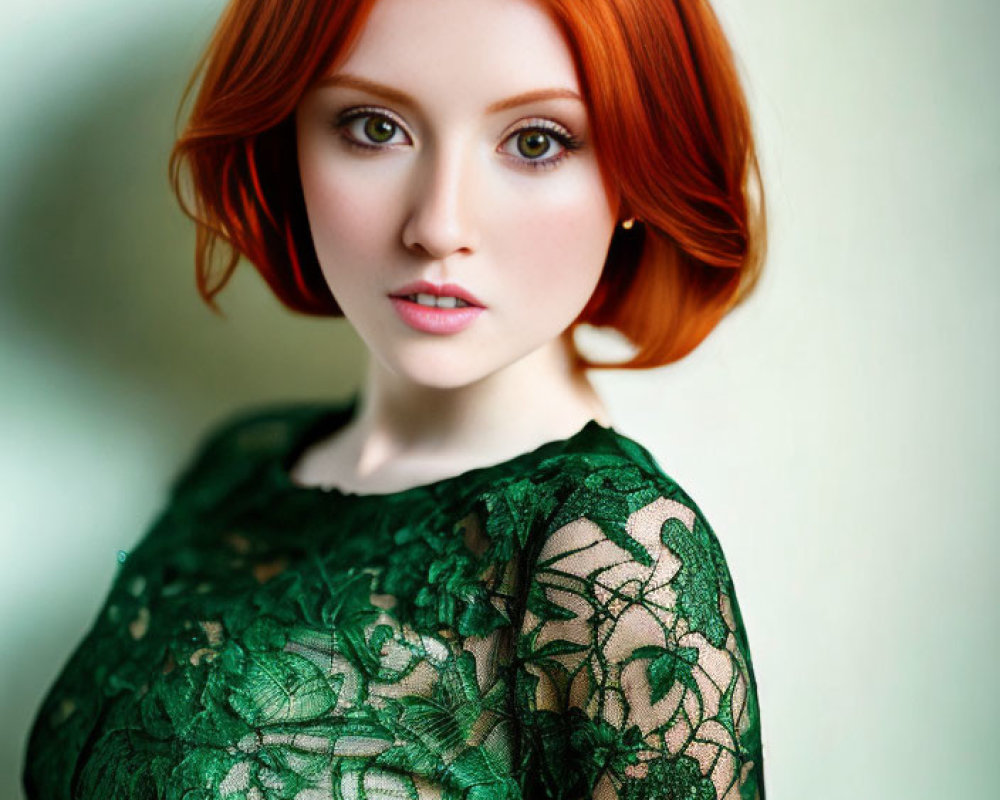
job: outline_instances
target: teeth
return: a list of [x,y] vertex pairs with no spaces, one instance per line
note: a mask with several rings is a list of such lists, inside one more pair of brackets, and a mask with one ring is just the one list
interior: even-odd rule
[[470,305],[462,299],[451,296],[443,296],[439,297],[428,293],[419,293],[419,294],[407,296],[410,300],[424,306],[443,308],[456,308]]

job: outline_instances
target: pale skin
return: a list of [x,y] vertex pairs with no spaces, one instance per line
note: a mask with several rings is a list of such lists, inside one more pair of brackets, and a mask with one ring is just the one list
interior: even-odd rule
[[[532,0],[379,0],[353,51],[304,97],[296,116],[300,174],[313,238],[323,274],[345,315],[367,346],[369,359],[356,418],[333,436],[310,447],[291,471],[295,482],[369,494],[397,491],[503,461],[553,440],[569,437],[591,419],[611,426],[610,415],[585,374],[571,365],[566,332],[595,289],[619,215],[619,202],[603,186],[590,134],[590,124],[570,52],[557,27]],[[399,318],[387,294],[414,280],[459,284],[481,300],[486,308],[465,330],[450,335],[415,331]],[[572,135],[568,148],[552,131]],[[521,102],[541,90],[549,95]]]

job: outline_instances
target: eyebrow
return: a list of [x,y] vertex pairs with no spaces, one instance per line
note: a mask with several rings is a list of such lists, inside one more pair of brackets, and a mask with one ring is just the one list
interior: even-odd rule
[[[399,104],[406,104],[413,108],[419,108],[417,101],[406,93],[392,87],[350,74],[342,73],[320,80],[319,87],[343,86],[361,90]],[[571,99],[582,102],[580,95],[572,90],[561,88],[552,88],[528,91],[493,103],[486,108],[487,113],[495,113],[530,103],[551,99]]]

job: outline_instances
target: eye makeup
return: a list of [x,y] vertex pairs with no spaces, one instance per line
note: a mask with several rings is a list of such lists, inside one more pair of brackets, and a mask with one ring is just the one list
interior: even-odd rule
[[[546,118],[529,118],[526,122],[507,132],[498,151],[502,153],[518,166],[533,169],[550,169],[556,166],[571,154],[583,146],[582,140],[560,124]],[[363,141],[352,128],[358,120],[368,120],[362,128],[366,129],[371,121],[381,120],[394,128],[393,139],[396,131],[402,132],[407,140],[404,144],[412,144],[412,139],[406,131],[402,121],[387,109],[373,106],[350,107],[337,114],[331,123],[331,127],[349,148],[370,153],[393,148],[399,145],[388,140],[381,142],[371,140]],[[506,148],[508,142],[518,143],[517,137],[533,133],[542,135],[550,143],[545,152],[551,151],[553,142],[561,149],[556,155],[545,158],[535,158],[517,155]]]
[[525,157],[524,159],[514,156],[515,160],[531,168],[540,169],[546,169],[553,168],[572,153],[582,147],[582,141],[563,126],[551,120],[540,118],[528,119],[526,124],[516,128],[503,138],[505,143],[525,134],[539,133],[548,138],[550,142],[554,139],[562,148],[559,154],[544,159]]

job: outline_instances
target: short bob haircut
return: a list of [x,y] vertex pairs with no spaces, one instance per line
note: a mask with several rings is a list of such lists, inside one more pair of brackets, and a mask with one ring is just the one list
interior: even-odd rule
[[[647,368],[673,363],[695,348],[731,308],[741,302],[757,284],[767,246],[764,195],[749,114],[729,45],[708,0],[538,0],[562,30],[575,62],[604,184],[619,193],[623,216],[637,218],[632,229],[616,228],[596,291],[569,330],[582,323],[615,328],[636,346],[634,356],[624,363],[592,362],[575,352],[579,367]],[[312,242],[296,162],[294,111],[307,90],[346,57],[377,0],[230,0],[188,86],[187,97],[200,76],[201,83],[186,126],[170,154],[170,180],[183,209],[197,223],[196,268],[198,292],[211,307],[242,255],[252,262],[278,298],[292,310],[311,315],[343,316],[323,277]],[[185,199],[181,184],[186,169],[193,203]]]

